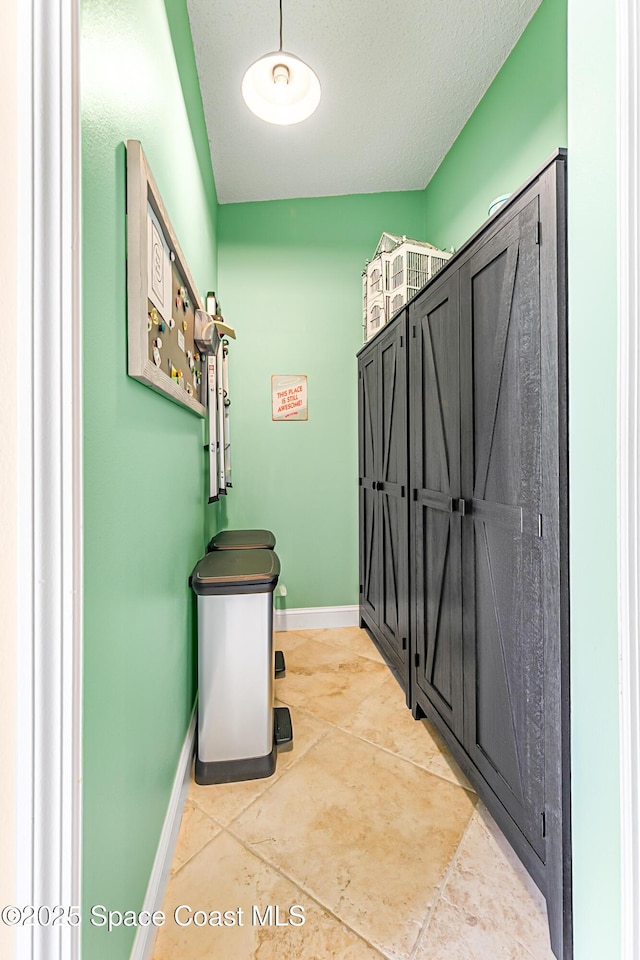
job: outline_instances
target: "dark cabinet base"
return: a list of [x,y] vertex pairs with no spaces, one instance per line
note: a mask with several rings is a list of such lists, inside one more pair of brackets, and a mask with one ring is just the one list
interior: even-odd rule
[[398,656],[394,648],[390,647],[379,628],[361,608],[360,627],[366,630],[369,636],[383,658],[404,693],[407,707],[411,707],[409,674],[408,657],[402,658]]
[[545,866],[502,804],[496,801],[495,792],[482,776],[463,747],[444,724],[436,710],[424,697],[420,702],[414,702],[411,713],[416,720],[427,719],[441,736],[464,774],[469,780],[524,865],[541,892],[546,896]]

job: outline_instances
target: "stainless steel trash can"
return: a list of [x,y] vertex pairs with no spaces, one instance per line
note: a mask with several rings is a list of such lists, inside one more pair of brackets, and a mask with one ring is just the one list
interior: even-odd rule
[[275,549],[276,539],[272,531],[260,529],[228,529],[219,532],[211,538],[207,547],[207,551],[218,550],[241,549]]
[[273,617],[272,595],[277,583],[280,567],[278,557],[273,551],[264,549],[215,550],[206,554],[197,564],[190,578],[191,585],[197,597],[198,619],[198,733],[195,782],[206,784],[255,779],[271,776],[275,770],[277,745],[291,742],[292,736],[289,712],[286,708],[273,708],[273,686],[274,666],[272,637]]
[[[228,529],[219,532],[210,539],[207,548],[208,553],[214,550],[251,549],[275,549],[276,539],[272,531],[261,529]],[[276,649],[274,659],[274,678],[280,679],[286,676],[286,664],[283,651]]]

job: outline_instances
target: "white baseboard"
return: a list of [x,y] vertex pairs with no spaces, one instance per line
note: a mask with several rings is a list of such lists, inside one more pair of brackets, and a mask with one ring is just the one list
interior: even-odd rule
[[354,605],[344,606],[288,609],[278,609],[274,611],[274,631],[291,631],[305,629],[322,629],[357,626],[359,625],[359,605]]
[[[196,705],[193,712],[181,752],[166,815],[142,908],[150,913],[161,909],[189,787],[195,742],[196,722]],[[157,928],[152,925],[147,926],[138,926],[136,935],[129,960],[152,960]]]

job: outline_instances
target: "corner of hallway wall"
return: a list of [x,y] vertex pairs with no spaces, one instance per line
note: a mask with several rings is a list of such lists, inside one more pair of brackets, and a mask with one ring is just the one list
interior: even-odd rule
[[[114,909],[141,909],[195,697],[195,627],[188,575],[204,547],[204,423],[198,417],[126,376],[126,139],[140,140],[200,293],[217,284],[217,203],[185,0],[82,0],[81,64],[82,74],[83,337],[84,389],[84,593],[83,906],[86,917],[92,904],[103,903]],[[83,950],[93,960],[127,960],[135,931],[130,928],[109,932],[83,923]]]
[[[189,18],[185,0],[164,0],[165,7],[179,76],[199,167],[214,229],[215,249],[215,267],[211,281],[206,288],[200,287],[201,296],[205,296],[208,290],[217,288],[218,262],[218,201],[203,105]],[[206,534],[210,530],[209,537],[226,524],[226,505],[224,499],[210,505],[204,496],[203,505],[203,527]]]
[[[217,217],[218,203],[214,172],[212,167],[199,79],[197,69],[186,0],[164,0],[164,4],[174,52],[176,66],[180,80],[184,102],[199,168],[215,235],[217,228]],[[201,296],[206,294],[206,290],[200,289]],[[217,245],[216,247],[216,270],[217,274]]]
[[567,145],[567,0],[542,0],[539,8],[425,189],[424,194],[425,235],[429,241],[446,249],[460,247],[487,218],[489,205],[495,198],[512,192],[532,174],[554,150]]

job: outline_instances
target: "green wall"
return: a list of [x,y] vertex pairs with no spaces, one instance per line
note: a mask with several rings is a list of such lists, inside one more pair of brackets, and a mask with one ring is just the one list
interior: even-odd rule
[[604,16],[602,4],[593,0],[569,0],[569,165],[569,334],[570,542],[572,669],[572,770],[575,932],[576,960],[626,959],[621,956],[620,934],[619,699],[618,693],[616,409],[617,372],[616,75],[616,25],[613,5]]
[[[225,315],[238,330],[238,341],[232,347],[233,456],[234,488],[226,503],[228,525],[269,526],[276,532],[289,608],[357,603],[357,396],[354,355],[362,342],[360,272],[383,230],[429,240],[445,248],[461,245],[486,218],[490,200],[518,187],[556,147],[566,145],[566,0],[545,0],[425,191],[223,205],[219,212],[219,293]],[[273,373],[306,373],[309,377],[310,421],[306,423],[271,423],[269,379]]]
[[425,193],[425,236],[431,242],[446,249],[460,247],[487,217],[489,205],[497,197],[510,193],[528,178],[557,147],[567,145],[567,0],[543,0],[537,12],[426,188]]
[[[422,191],[224,205],[219,208],[219,293],[225,317],[238,331],[230,353],[232,412],[233,490],[226,503],[229,526],[266,526],[275,532],[289,608],[356,604],[358,600],[357,508],[357,372],[355,354],[362,344],[361,273],[367,258],[371,257],[383,230],[422,237]],[[270,381],[271,374],[304,374],[308,375],[309,422],[271,422]]]
[[198,288],[204,293],[216,281],[216,200],[187,17],[184,0],[169,0],[170,20],[162,0],[82,0],[82,132],[84,431],[84,686],[83,857],[84,955],[94,960],[124,960],[129,956],[134,930],[104,932],[88,924],[90,905],[101,903],[112,909],[139,909],[143,901],[195,695],[193,618],[187,576],[203,550],[203,422],[196,416],[126,376],[126,320],[125,139],[140,139]]

